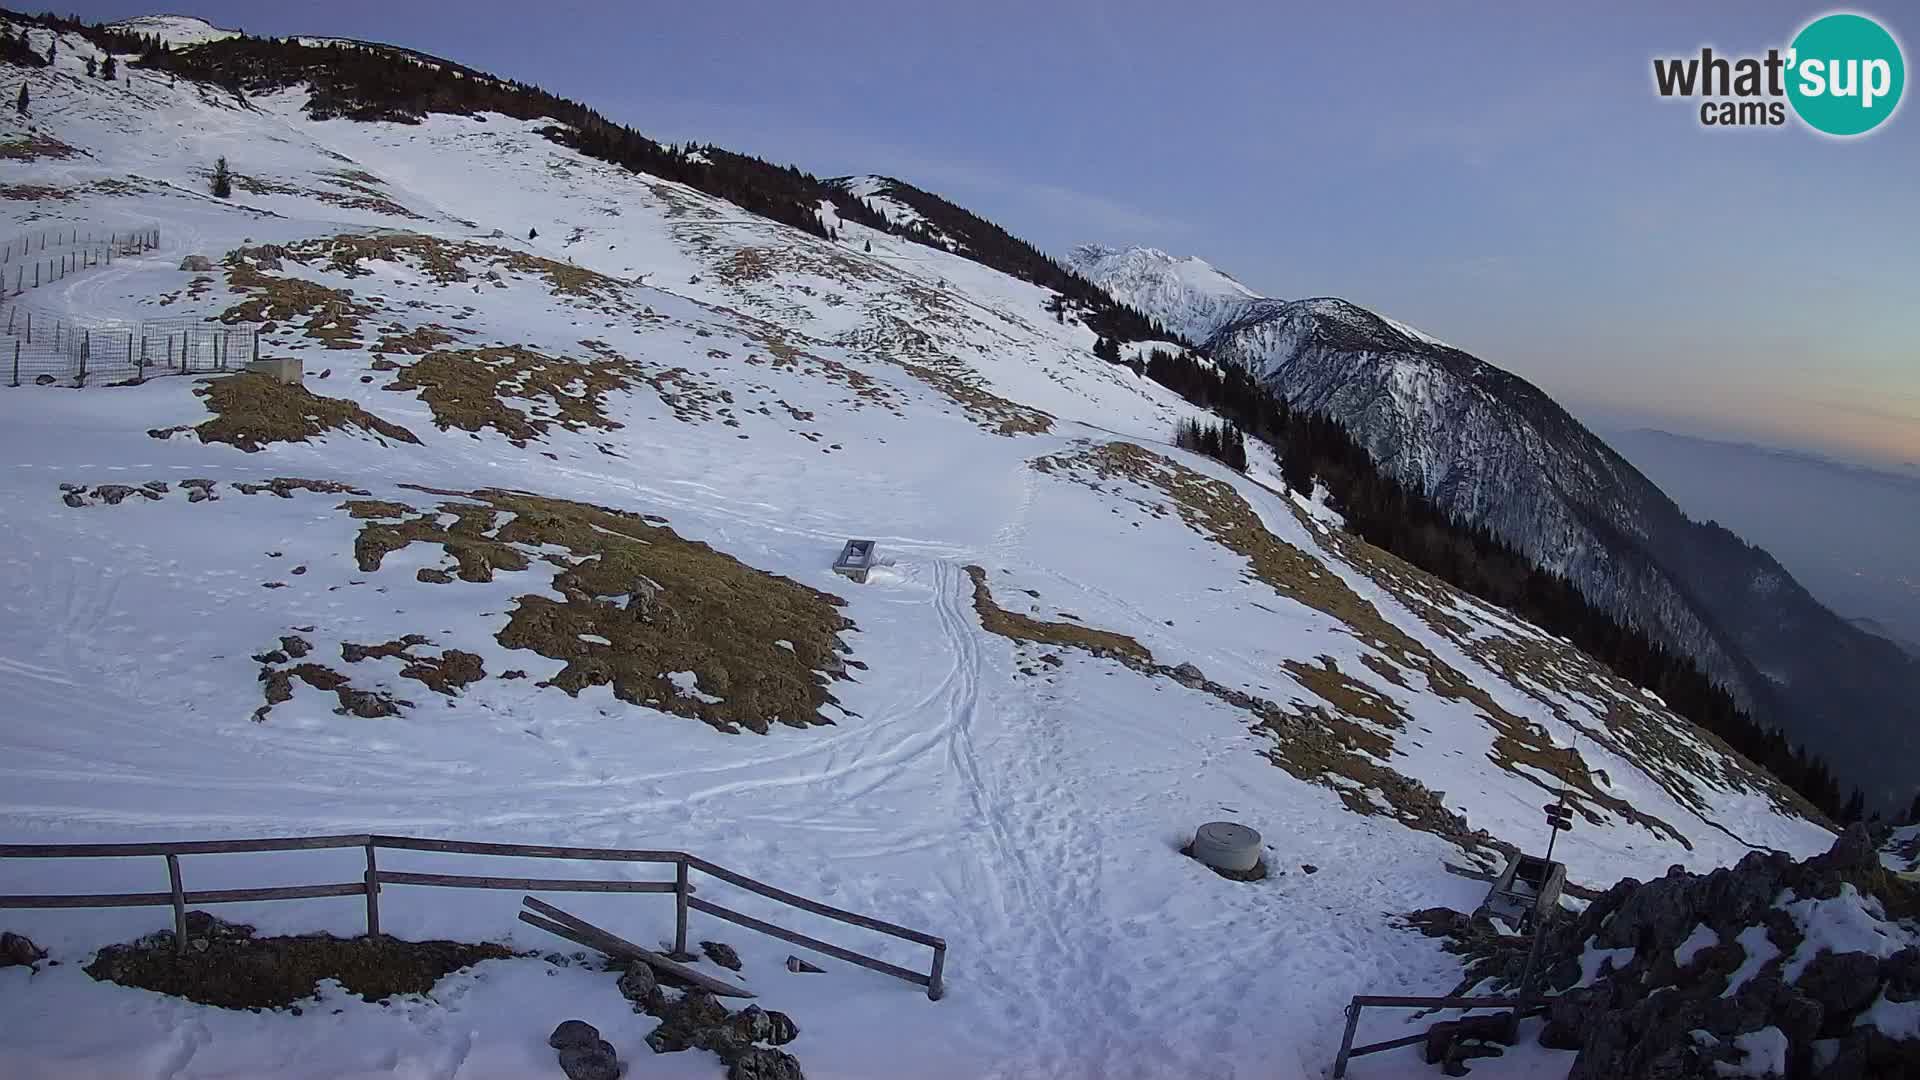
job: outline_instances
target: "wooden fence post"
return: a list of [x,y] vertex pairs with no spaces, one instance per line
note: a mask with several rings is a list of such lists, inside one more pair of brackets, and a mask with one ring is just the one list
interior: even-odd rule
[[87,363],[90,351],[90,331],[84,331],[83,336],[83,342],[80,354],[79,371],[75,386],[84,386],[86,375]]
[[687,937],[689,886],[689,872],[687,860],[683,854],[676,862],[676,935],[674,952],[676,959],[688,955],[687,946]]
[[184,957],[187,945],[186,913],[181,871],[177,855],[169,853],[165,856],[170,879],[171,896],[174,915],[176,955]]
[[11,385],[15,387],[19,387],[19,361],[22,342],[16,338],[13,360]]
[[365,873],[367,934],[369,938],[378,938],[381,934],[378,909],[378,895],[379,889],[374,841],[370,837],[365,847],[367,869]]
[[927,993],[930,1001],[940,1001],[944,994],[943,977],[944,962],[946,949],[944,944],[934,947],[934,954]]

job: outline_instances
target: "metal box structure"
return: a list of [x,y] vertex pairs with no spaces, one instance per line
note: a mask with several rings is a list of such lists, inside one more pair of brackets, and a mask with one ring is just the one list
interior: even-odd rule
[[1510,858],[1505,869],[1494,881],[1478,914],[1495,917],[1518,930],[1527,930],[1554,909],[1564,888],[1566,869],[1563,863],[1524,854],[1516,854]]
[[865,583],[876,560],[876,545],[874,541],[853,539],[846,542],[832,567],[833,571],[847,577],[857,583]]

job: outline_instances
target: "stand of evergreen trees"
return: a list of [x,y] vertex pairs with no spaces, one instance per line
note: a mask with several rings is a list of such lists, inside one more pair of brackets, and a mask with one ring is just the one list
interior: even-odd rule
[[1247,458],[1244,435],[1230,423],[1218,422],[1206,422],[1190,417],[1176,425],[1174,445],[1209,456],[1240,472],[1246,472]]
[[1539,569],[1483,527],[1455,520],[1418,493],[1381,472],[1370,455],[1340,423],[1326,416],[1296,412],[1238,365],[1217,366],[1189,355],[1157,351],[1147,360],[1146,375],[1192,403],[1217,413],[1243,433],[1273,446],[1289,487],[1309,495],[1316,479],[1328,488],[1330,504],[1345,517],[1350,532],[1457,587],[1567,639],[1621,677],[1660,696],[1670,709],[1710,732],[1793,788],[1823,813],[1838,821],[1859,820],[1865,798],[1857,789],[1849,799],[1824,761],[1789,743],[1780,732],[1761,727],[1686,656],[1673,653],[1592,605],[1568,579]]

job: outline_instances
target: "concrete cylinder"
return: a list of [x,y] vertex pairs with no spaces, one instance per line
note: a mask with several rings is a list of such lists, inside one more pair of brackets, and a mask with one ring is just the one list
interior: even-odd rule
[[1198,827],[1193,842],[1193,857],[1206,864],[1221,870],[1240,872],[1252,870],[1259,861],[1261,849],[1261,837],[1255,830],[1231,822],[1211,822]]

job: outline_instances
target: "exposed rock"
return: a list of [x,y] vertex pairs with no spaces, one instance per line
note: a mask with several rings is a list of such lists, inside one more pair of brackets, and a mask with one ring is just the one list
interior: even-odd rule
[[597,1028],[583,1020],[571,1019],[560,1023],[550,1035],[548,1040],[549,1046],[558,1049],[573,1047],[595,1047],[600,1041],[600,1034]]
[[1202,671],[1189,661],[1172,668],[1171,677],[1181,684],[1190,688],[1196,688],[1205,683],[1206,679]]
[[763,1042],[782,1046],[798,1036],[797,1026],[786,1014],[776,1011],[767,1011],[757,1006],[750,1006],[732,1015],[728,1023],[733,1037],[741,1043]]
[[206,255],[189,254],[181,260],[178,269],[182,271],[205,272],[211,272],[214,268],[212,261]]
[[790,955],[785,962],[789,971],[799,973],[822,973],[823,969],[812,964],[794,955]]
[[656,974],[650,966],[643,962],[635,960],[630,963],[618,982],[619,992],[633,1004],[636,1011],[650,1011],[664,1006],[665,1000],[661,993]]
[[731,1062],[727,1075],[727,1080],[805,1080],[797,1060],[791,1055],[776,1049],[753,1047],[742,1053]]
[[30,966],[46,956],[45,950],[39,949],[28,937],[10,932],[0,933],[0,967],[15,966]]
[[72,492],[68,492],[62,497],[65,504],[71,507],[80,508],[86,505],[85,500],[78,494]]
[[706,1047],[715,1042],[715,1035],[722,1034],[729,1017],[728,1011],[711,993],[695,989],[686,992],[678,998],[667,1002],[653,1014],[663,1021],[645,1040],[656,1053],[676,1052],[696,1046]]
[[416,579],[422,583],[450,584],[454,579],[454,575],[448,571],[434,568],[423,567],[416,570]]
[[737,972],[742,969],[742,963],[736,951],[730,946],[723,943],[711,941],[701,941],[699,947],[709,960],[721,966]]
[[[1545,931],[1538,962],[1545,989],[1558,990],[1539,1041],[1552,1048],[1578,1051],[1568,1080],[1673,1080],[1715,1077],[1744,1066],[1737,1038],[1771,1027],[1786,1035],[1791,1076],[1815,1075],[1808,1062],[1838,1054],[1817,1076],[1870,1078],[1920,1075],[1903,1069],[1920,1060],[1920,1039],[1902,1039],[1872,1026],[1866,1010],[1884,995],[1889,1002],[1920,997],[1920,946],[1880,959],[1862,952],[1820,953],[1788,980],[1789,963],[1809,934],[1783,905],[1792,898],[1832,901],[1855,889],[1864,897],[1858,918],[1878,920],[1883,934],[1913,934],[1920,898],[1913,886],[1881,871],[1864,829],[1851,829],[1827,853],[1796,863],[1781,854],[1751,853],[1736,866],[1701,875],[1674,872],[1646,884],[1628,878],[1597,896],[1581,914],[1556,918]],[[1450,938],[1449,950],[1472,956],[1464,983],[1490,993],[1517,989],[1530,940],[1496,934],[1458,915],[1422,911],[1408,921],[1429,934]],[[1578,987],[1592,949],[1624,950],[1628,959],[1609,958],[1592,984]],[[1746,963],[1757,932],[1764,935],[1768,960],[1734,987],[1730,977]],[[1716,941],[1680,965],[1673,951],[1703,926]]]
[[1881,966],[1878,959],[1864,952],[1838,953],[1827,952],[1819,955],[1809,964],[1796,984],[1802,993],[1821,1005],[1826,1014],[1836,1016],[1850,1015],[1868,1006],[1878,994]]
[[558,1056],[560,1067],[569,1080],[620,1080],[620,1070],[613,1047],[605,1041],[599,1041],[595,1046],[570,1046],[560,1049]]

